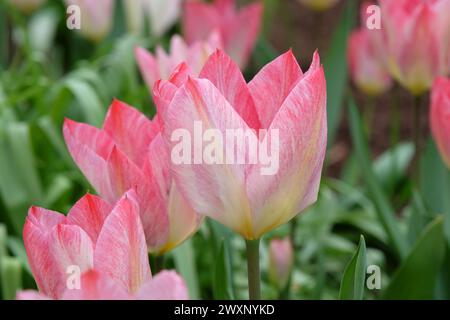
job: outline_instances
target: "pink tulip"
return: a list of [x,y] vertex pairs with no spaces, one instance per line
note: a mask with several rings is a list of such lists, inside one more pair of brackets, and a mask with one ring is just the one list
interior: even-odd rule
[[[39,293],[32,291],[18,293],[18,299],[132,299],[187,299],[187,290],[182,279],[175,272],[162,272],[152,279],[149,265],[144,233],[134,192],[129,190],[113,207],[100,198],[89,194],[78,201],[66,216],[56,212],[36,207],[30,208],[23,232],[25,246],[30,266],[39,289]],[[79,271],[79,287],[72,286],[71,277],[76,276]]]
[[176,35],[172,37],[171,41],[170,52],[166,53],[162,47],[157,47],[155,55],[140,47],[136,48],[135,54],[141,73],[148,87],[152,91],[155,82],[160,79],[167,80],[177,65],[185,61],[195,74],[198,74],[209,56],[216,49],[222,47],[220,36],[217,32],[213,32],[206,42],[196,42],[189,46],[184,41],[180,36]]
[[392,79],[387,69],[386,62],[383,55],[382,32],[376,29],[372,30],[365,27],[367,16],[367,8],[370,4],[369,2],[362,6],[361,15],[362,27],[358,30],[351,33],[348,43],[348,60],[351,77],[358,88],[367,95],[374,96],[380,95],[390,89],[393,83]]
[[115,100],[111,105],[102,129],[98,129],[89,125],[68,120],[64,124],[64,137],[72,157],[91,184],[102,197],[111,204],[115,203],[128,188],[135,190],[148,247],[151,253],[161,254],[173,248],[181,243],[196,231],[201,221],[199,217],[183,199],[173,181],[169,170],[170,158],[160,132],[159,121],[156,119],[152,121],[135,109],[119,101]]
[[65,0],[67,6],[74,5],[78,6],[80,9],[81,18],[80,33],[89,40],[96,42],[103,40],[109,33],[112,27],[115,0],[98,0],[94,1],[90,0]]
[[224,46],[225,50],[238,64],[241,68],[245,68],[254,47],[259,34],[263,12],[263,7],[261,3],[257,2],[249,5],[238,11],[235,6],[235,0],[215,0],[213,4],[210,4],[199,1],[188,0],[185,5],[183,19],[184,33],[188,43],[206,39],[211,32],[215,30],[219,30]]
[[288,282],[291,272],[294,260],[292,243],[288,237],[284,239],[274,239],[270,242],[269,249],[269,272],[271,280],[275,284],[281,289],[285,288]]
[[449,65],[448,56],[450,33],[450,21],[447,16],[450,11],[450,0],[380,0],[381,10],[387,57],[391,74],[403,86],[415,95],[419,95],[429,89],[437,76],[447,74]]
[[298,0],[300,3],[308,7],[313,10],[320,11],[326,10],[330,8],[336,4],[339,0]]
[[432,91],[430,115],[430,125],[433,135],[443,159],[450,169],[450,79],[443,78],[439,78],[435,80]]
[[45,0],[7,0],[7,2],[9,2],[18,9],[24,13],[29,13],[37,9],[41,6],[47,1]]
[[[171,149],[172,160],[179,143],[173,139],[173,133],[181,129],[188,132],[196,140],[195,124],[200,123],[202,128],[218,130],[224,137],[229,129],[240,130],[246,133],[247,139],[275,147],[275,155],[279,160],[279,170],[271,175],[262,174],[263,163],[214,164],[198,161],[196,149],[191,155],[188,164],[172,164],[172,171],[178,188],[185,198],[197,212],[210,217],[229,227],[249,239],[257,239],[263,234],[285,223],[316,201],[326,147],[327,136],[326,107],[326,85],[322,66],[316,53],[308,73],[303,73],[291,51],[281,56],[262,69],[248,85],[237,65],[223,51],[217,50],[206,63],[198,78],[191,77],[181,65],[169,82],[160,81],[155,85],[154,96],[163,125],[164,136]],[[237,147],[245,153],[245,159],[252,158],[255,154]],[[278,133],[279,141],[272,138]]]

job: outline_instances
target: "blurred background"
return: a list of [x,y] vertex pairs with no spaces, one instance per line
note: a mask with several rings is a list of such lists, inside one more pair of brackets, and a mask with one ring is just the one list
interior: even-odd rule
[[[263,27],[245,72],[248,81],[267,63],[291,48],[305,72],[308,68],[314,51],[318,49],[326,72],[328,92],[329,145],[318,203],[291,222],[265,237],[262,250],[263,294],[264,298],[316,299],[354,298],[342,292],[343,276],[368,275],[365,266],[374,265],[380,269],[380,287],[364,290],[364,298],[448,299],[450,295],[450,255],[439,215],[446,212],[446,200],[450,195],[450,182],[448,172],[439,155],[428,128],[429,98],[425,93],[420,100],[420,133],[424,142],[420,155],[420,184],[413,184],[412,164],[415,152],[412,137],[417,126],[412,111],[416,99],[397,84],[376,97],[367,96],[356,88],[350,79],[347,61],[347,46],[350,32],[359,26],[359,11],[363,1],[343,0],[320,12],[296,0],[265,0]],[[149,13],[142,25],[135,27],[136,18],[129,18],[126,1],[116,1],[107,30],[94,36],[66,28],[66,2],[57,0],[27,1],[0,0],[0,286],[2,299],[13,299],[18,288],[35,288],[22,241],[22,230],[28,208],[35,205],[66,213],[76,200],[89,191],[94,192],[68,154],[62,135],[62,124],[65,117],[100,126],[113,98],[117,98],[139,109],[151,118],[155,112],[151,95],[139,72],[134,53],[136,45],[153,51],[158,44],[167,48],[172,35],[182,33],[180,19],[182,6],[170,21],[155,25],[155,14]],[[217,224],[207,219],[196,235],[170,254],[167,265],[178,270],[186,279],[192,298],[246,298],[247,284],[244,240]],[[288,237],[294,245],[294,260],[287,284],[282,284],[270,272],[269,244],[271,239]],[[238,1],[241,6],[253,1]]]

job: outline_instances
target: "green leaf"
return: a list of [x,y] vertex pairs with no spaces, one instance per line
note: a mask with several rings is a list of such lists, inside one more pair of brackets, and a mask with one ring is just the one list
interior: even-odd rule
[[437,278],[443,262],[445,251],[445,241],[443,233],[443,217],[438,217],[430,223],[414,246],[409,254],[403,263],[395,273],[388,287],[382,295],[383,299],[415,299],[419,300],[426,299],[432,299],[434,295]]
[[196,300],[200,298],[197,273],[195,260],[195,256],[194,249],[192,245],[192,239],[189,239],[183,243],[183,244],[172,251],[174,257],[176,268],[177,270],[184,279],[188,288],[189,294],[189,299]]
[[213,283],[213,289],[214,299],[221,300],[227,300],[234,299],[233,294],[233,290],[231,282],[232,281],[230,256],[229,249],[227,242],[223,240],[219,250],[215,258],[214,274]]
[[362,300],[364,296],[364,292],[367,260],[366,257],[366,246],[365,241],[363,236],[361,235],[358,247],[351,260],[345,269],[340,288],[339,299],[344,300]]
[[351,135],[356,154],[362,170],[363,177],[375,206],[378,217],[382,224],[386,232],[395,251],[399,257],[403,258],[406,254],[408,247],[406,236],[401,233],[395,216],[395,212],[388,200],[376,176],[373,171],[372,165],[369,156],[370,154],[362,125],[361,119],[357,107],[352,99],[349,104],[349,112]]
[[7,246],[8,248],[15,257],[19,260],[22,265],[22,267],[30,274],[28,275],[32,275],[31,269],[28,263],[28,260],[25,248],[22,241],[15,237],[9,236],[7,240]]
[[327,108],[328,120],[328,146],[331,146],[334,141],[335,135],[341,119],[342,107],[348,82],[347,51],[347,40],[352,28],[356,21],[357,14],[356,1],[348,1],[341,16],[340,21],[332,38],[330,47],[323,62],[327,81],[327,88],[328,104]]
[[0,274],[2,281],[2,293],[3,299],[7,300],[11,300],[15,299],[17,291],[22,290],[22,270],[20,262],[16,258],[8,257],[3,257],[0,264]]

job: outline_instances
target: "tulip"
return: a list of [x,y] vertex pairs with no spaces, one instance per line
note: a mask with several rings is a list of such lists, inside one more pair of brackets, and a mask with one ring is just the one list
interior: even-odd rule
[[300,3],[308,7],[313,10],[320,11],[326,10],[330,8],[336,4],[339,0],[298,0]]
[[151,92],[155,82],[160,79],[167,80],[176,67],[182,62],[186,62],[195,74],[198,75],[207,59],[217,48],[221,48],[222,46],[219,34],[214,31],[206,42],[196,42],[189,46],[184,41],[180,36],[176,35],[172,37],[171,41],[170,52],[166,53],[162,47],[157,47],[155,55],[140,47],[136,48],[135,55],[142,75]]
[[450,168],[450,79],[446,78],[437,78],[434,83],[432,91],[430,114],[430,125],[432,133],[442,157],[449,168]]
[[156,118],[152,121],[135,109],[115,99],[109,110],[102,129],[98,129],[89,125],[66,119],[64,126],[64,136],[70,153],[76,163],[94,188],[108,203],[114,204],[127,189],[135,189],[149,252],[156,254],[161,254],[172,249],[181,243],[196,231],[201,221],[198,215],[185,201],[178,191],[178,187],[174,183],[169,169],[170,163],[170,156],[161,135],[159,122]]
[[112,27],[114,8],[114,0],[98,0],[94,1],[90,0],[65,0],[67,6],[74,5],[78,6],[80,8],[81,18],[81,25],[80,31],[83,36],[92,41],[98,42],[105,38],[109,33]]
[[47,1],[45,0],[7,0],[7,2],[9,2],[18,9],[22,12],[27,14],[32,12],[39,8],[41,6]]
[[392,76],[403,86],[415,95],[420,95],[430,88],[435,78],[441,75],[445,75],[449,72],[448,56],[450,33],[450,21],[447,16],[450,11],[450,0],[380,0],[383,28],[385,38],[387,59]]
[[37,207],[30,208],[23,232],[25,247],[31,269],[40,292],[26,291],[18,294],[18,299],[100,299],[104,300],[117,299],[187,299],[187,290],[183,281],[175,272],[163,272],[152,278],[148,259],[144,233],[139,214],[139,208],[135,199],[136,195],[133,191],[128,191],[113,207],[99,197],[88,194],[78,201],[66,216],[56,212]]
[[235,6],[235,0],[215,0],[213,4],[209,4],[199,1],[191,1],[187,0],[183,16],[184,35],[188,43],[206,39],[212,31],[219,30],[224,46],[225,50],[238,64],[241,68],[245,68],[254,47],[259,34],[263,12],[263,6],[259,2],[251,4],[238,11]]
[[284,289],[288,283],[294,261],[292,244],[289,238],[283,239],[274,239],[270,242],[269,249],[269,271],[270,277],[273,283],[280,289]]
[[171,27],[175,24],[180,14],[182,0],[123,0],[127,21],[128,27],[131,32],[139,34],[142,30],[144,25],[145,17],[148,17],[151,34],[156,37],[160,37]]
[[[246,239],[249,276],[249,293],[251,299],[260,299],[259,268],[259,238],[265,233],[287,222],[307,207],[316,201],[327,142],[326,97],[326,86],[324,73],[317,53],[308,72],[303,73],[291,51],[281,56],[269,64],[247,85],[237,64],[221,50],[217,50],[207,61],[198,78],[190,76],[182,64],[168,82],[160,81],[155,85],[154,98],[163,126],[164,137],[171,150],[172,170],[177,186],[184,197],[195,211],[212,218],[240,234]],[[271,155],[279,161],[277,171],[266,174],[264,161],[245,161],[257,157],[255,150],[242,145],[255,145],[255,141],[260,146],[271,146]],[[230,131],[245,134],[235,145],[220,142]],[[209,145],[204,149],[200,147],[209,133]],[[194,147],[186,140],[186,136],[194,138]],[[235,151],[243,157],[236,161],[234,155]],[[202,137],[199,127],[208,130]],[[180,146],[188,146],[179,151]],[[180,163],[178,157],[184,158]]]

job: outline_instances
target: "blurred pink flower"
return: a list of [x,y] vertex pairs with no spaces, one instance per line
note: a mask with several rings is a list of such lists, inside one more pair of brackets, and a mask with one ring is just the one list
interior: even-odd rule
[[[210,217],[229,227],[248,239],[257,239],[263,234],[287,222],[308,206],[316,201],[326,148],[327,134],[326,105],[326,82],[317,52],[309,70],[304,75],[291,51],[284,54],[266,66],[247,84],[238,66],[223,51],[217,50],[208,60],[198,78],[191,78],[182,64],[168,82],[160,81],[155,85],[154,97],[163,126],[164,136],[172,151],[178,142],[171,140],[172,132],[181,128],[188,131],[193,137],[194,123],[200,122],[203,128],[219,130],[224,137],[228,129],[243,130],[251,140],[278,146],[275,151],[279,161],[279,170],[272,175],[261,175],[261,168],[265,167],[263,163],[249,164],[198,164],[192,156],[190,164],[172,164],[172,171],[178,188],[185,198],[197,212]],[[272,139],[273,132],[279,133],[279,142]],[[245,159],[254,156],[245,149]],[[266,134],[258,133],[260,129],[267,129]]]
[[184,36],[189,44],[199,40],[205,40],[213,30],[219,30],[224,46],[225,50],[241,68],[245,68],[258,38],[262,20],[263,12],[263,3],[257,2],[249,5],[239,10],[236,9],[235,0],[214,0],[213,5],[200,1],[187,0],[185,6],[183,17]]
[[351,77],[358,88],[367,95],[374,96],[382,94],[391,88],[393,84],[392,79],[387,68],[385,58],[383,53],[382,32],[376,29],[371,30],[365,27],[365,23],[367,18],[367,7],[371,5],[371,2],[367,2],[362,6],[361,13],[361,29],[353,31],[348,40],[348,60]]
[[103,40],[109,33],[112,27],[115,1],[113,0],[98,0],[94,1],[90,0],[65,0],[67,6],[74,5],[78,6],[81,11],[81,26],[80,33],[89,40],[97,42]]
[[450,7],[450,0],[380,0],[383,28],[385,39],[387,61],[391,74],[403,86],[415,95],[419,95],[429,89],[437,76],[446,75],[449,71],[450,21],[449,17]]
[[432,133],[442,157],[449,168],[450,168],[450,79],[446,78],[437,78],[434,83],[432,90],[430,117],[430,125]]
[[[139,215],[139,210],[133,191],[129,191],[112,207],[100,198],[89,194],[78,201],[66,216],[56,212],[36,207],[30,208],[23,232],[24,242],[30,266],[40,292],[26,291],[18,293],[18,299],[119,299],[187,299],[187,290],[183,280],[174,272],[162,272],[152,279],[150,269],[145,238]],[[80,276],[78,289],[71,279],[79,270]]]
[[314,10],[320,11],[329,9],[330,8],[336,4],[339,0],[298,0],[300,3]]
[[8,2],[24,13],[29,13],[37,9],[44,4],[47,0],[5,0]]
[[136,198],[140,208],[140,214],[149,251],[155,254],[161,254],[177,246],[196,231],[201,221],[199,217],[184,200],[179,193],[174,183],[169,169],[170,163],[170,156],[161,136],[159,122],[156,118],[152,121],[147,118],[137,110],[115,99],[109,110],[102,129],[98,129],[92,126],[67,119],[64,124],[64,137],[72,157],[88,180],[99,194],[111,204],[116,202],[128,189],[134,189],[136,193]]
[[275,239],[271,240],[269,247],[269,274],[272,281],[279,289],[285,288],[288,282],[291,273],[294,260],[293,249],[292,243],[288,237],[284,239]]
[[151,92],[155,82],[160,79],[168,80],[169,76],[180,63],[185,62],[197,76],[209,56],[216,49],[222,47],[220,36],[217,32],[213,32],[205,42],[199,41],[188,46],[180,36],[174,35],[171,40],[170,52],[166,53],[162,47],[158,46],[154,55],[143,48],[138,47],[135,51],[135,55],[142,75]]

